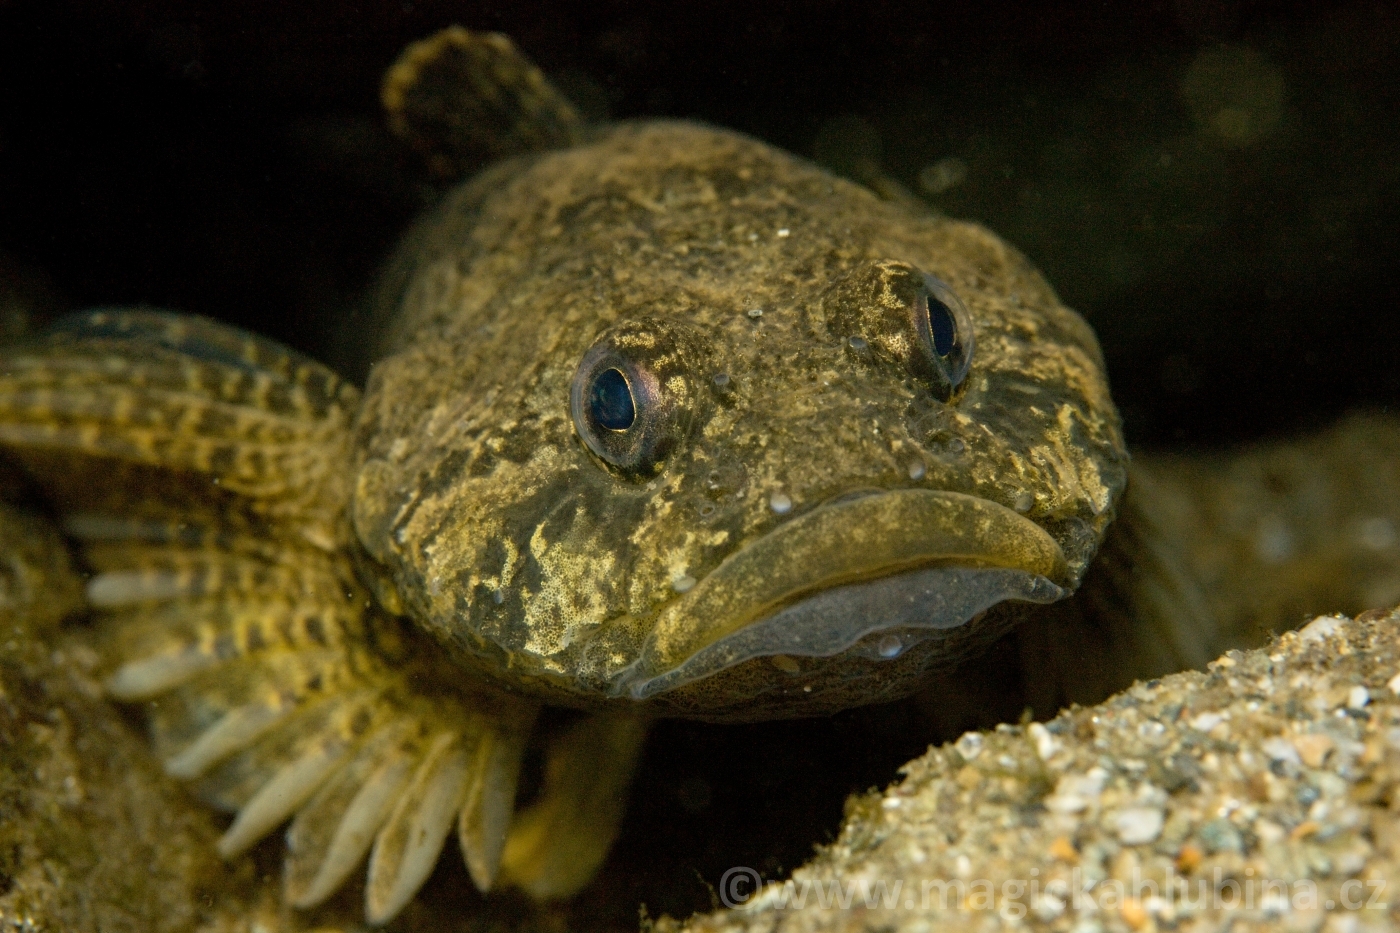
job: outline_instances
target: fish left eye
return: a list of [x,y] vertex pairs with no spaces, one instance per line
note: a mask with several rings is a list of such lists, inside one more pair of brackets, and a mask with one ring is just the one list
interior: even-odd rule
[[571,387],[571,414],[577,434],[593,454],[626,477],[643,478],[658,472],[695,423],[700,396],[694,377],[693,344],[674,327],[661,322],[636,321],[619,324],[601,336],[579,362]]

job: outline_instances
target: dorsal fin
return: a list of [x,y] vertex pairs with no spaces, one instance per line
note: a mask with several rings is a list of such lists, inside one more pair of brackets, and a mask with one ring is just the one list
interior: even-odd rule
[[582,121],[572,104],[504,34],[469,31],[454,25],[409,46],[386,73],[380,94],[392,130],[425,155],[434,174],[447,180],[461,177],[489,161],[524,153],[573,145],[581,139]]

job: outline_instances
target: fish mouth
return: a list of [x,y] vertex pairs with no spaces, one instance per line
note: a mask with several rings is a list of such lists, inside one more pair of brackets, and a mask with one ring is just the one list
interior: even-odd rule
[[[1009,508],[980,497],[946,491],[902,490],[838,499],[784,524],[731,555],[688,592],[661,611],[636,660],[613,679],[613,693],[641,701],[753,658],[776,655],[830,657],[867,645],[867,635],[897,629],[906,637],[964,625],[995,604],[1011,599],[1048,603],[1069,594],[1070,576],[1062,548],[1043,528]],[[904,646],[899,637],[877,639],[876,657],[893,658]]]

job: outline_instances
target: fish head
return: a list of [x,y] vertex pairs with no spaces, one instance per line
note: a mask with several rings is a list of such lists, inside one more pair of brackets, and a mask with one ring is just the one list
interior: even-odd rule
[[740,135],[686,122],[616,125],[587,145],[515,162],[468,183],[406,242],[392,348],[373,371],[359,430],[359,476],[351,517],[366,554],[390,577],[403,610],[471,665],[511,684],[576,704],[643,703],[674,714],[719,720],[804,715],[893,698],[1007,629],[1025,608],[1073,593],[1105,532],[1126,479],[1126,453],[1095,335],[1022,256],[983,227],[888,202],[801,159]]

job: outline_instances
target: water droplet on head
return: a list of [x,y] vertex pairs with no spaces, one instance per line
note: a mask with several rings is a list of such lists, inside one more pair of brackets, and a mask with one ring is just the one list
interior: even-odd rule
[[503,590],[498,588],[492,592],[492,596],[493,602],[499,605],[503,604],[505,600],[505,595]]
[[887,660],[896,658],[902,653],[904,646],[900,638],[892,634],[886,634],[879,639],[876,646],[877,651],[880,657]]
[[785,655],[776,655],[768,657],[770,664],[775,668],[787,674],[795,674],[800,672],[801,668],[798,662],[792,657]]
[[701,518],[708,518],[714,515],[716,511],[716,506],[712,503],[705,503],[700,506],[698,511]]
[[847,341],[849,347],[857,352],[864,352],[868,347],[868,342],[863,338],[859,336],[850,336]]
[[747,314],[750,318],[755,319],[761,318],[764,312],[762,308],[752,308],[747,311]]
[[721,372],[716,374],[712,377],[712,382],[715,387],[720,390],[725,390],[729,388],[731,383],[730,376],[726,373]]
[[773,512],[779,515],[786,514],[791,511],[793,504],[792,499],[786,494],[780,491],[776,491],[770,495],[769,505]]
[[927,471],[926,466],[922,460],[914,460],[908,466],[908,475],[911,480],[920,480],[925,477]]
[[948,441],[947,446],[948,451],[955,455],[962,455],[966,450],[966,442],[960,438],[955,437]]
[[1015,511],[1022,513],[1029,512],[1034,505],[1035,501],[1034,495],[1031,492],[1023,490],[1018,493],[1015,498],[1013,504]]
[[678,593],[685,593],[692,589],[696,584],[696,579],[692,576],[688,574],[682,574],[672,578],[671,585],[674,591]]

